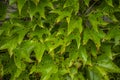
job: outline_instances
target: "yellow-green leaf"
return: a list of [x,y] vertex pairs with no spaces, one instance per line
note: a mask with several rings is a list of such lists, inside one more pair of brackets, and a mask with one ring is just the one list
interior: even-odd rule
[[21,14],[21,11],[23,7],[26,2],[26,0],[17,0],[17,3],[19,14]]
[[71,19],[69,24],[68,22],[68,36],[72,31],[73,33],[73,31],[75,28],[79,30],[80,34],[82,32],[83,28],[82,23],[82,19],[80,18],[76,19]]
[[111,0],[104,0],[108,3],[107,4],[113,7],[113,1]]
[[35,56],[39,63],[40,62],[41,62],[43,54],[44,54],[45,48],[45,44],[38,42],[40,43],[36,43],[36,46],[34,50],[35,52]]

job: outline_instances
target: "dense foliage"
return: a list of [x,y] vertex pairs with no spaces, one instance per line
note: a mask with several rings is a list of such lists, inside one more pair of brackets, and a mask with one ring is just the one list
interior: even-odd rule
[[120,51],[120,14],[119,16],[120,10],[120,0],[0,0],[0,79],[7,80],[108,80],[113,79],[118,80],[112,77],[116,74],[120,73],[119,63],[120,61],[119,57]]

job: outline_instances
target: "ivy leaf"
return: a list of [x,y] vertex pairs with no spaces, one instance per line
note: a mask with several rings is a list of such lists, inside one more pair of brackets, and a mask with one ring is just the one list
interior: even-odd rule
[[65,39],[69,41],[69,42],[75,39],[76,40],[78,49],[79,49],[81,42],[80,43],[81,39],[79,30],[75,29],[74,30],[68,37],[65,37],[68,39]]
[[26,2],[26,0],[17,0],[17,4],[19,12],[20,15],[21,13],[21,11],[23,7]]
[[84,0],[85,3],[88,7],[89,5],[90,0]]
[[36,12],[36,6],[33,2],[29,2],[29,12],[28,12],[30,16],[31,19],[31,21]]
[[61,21],[62,19],[66,18],[68,23],[69,23],[72,11],[72,9],[68,10],[64,10],[57,9],[53,10],[52,9],[51,13],[57,13],[59,15],[56,20],[57,23]]
[[103,69],[97,66],[95,66],[96,68],[99,72],[104,78],[105,80],[109,80],[109,78],[106,71]]
[[19,77],[22,72],[22,70],[18,68],[15,72],[14,75],[13,80],[14,80]]
[[88,59],[88,57],[85,46],[80,46],[79,50],[79,54],[81,58],[82,58],[84,63],[83,62],[84,67]]
[[35,66],[33,67],[33,71],[36,70],[35,73],[36,72],[41,72],[42,74],[41,79],[44,80],[48,80],[52,74],[53,74],[58,72],[58,68],[57,67],[54,63],[51,57],[49,56],[51,55],[45,54],[42,59],[41,64],[40,62],[37,66],[36,64],[36,68],[35,70]]
[[31,69],[30,68],[30,73],[28,74],[32,74],[34,71],[35,73],[37,68],[36,65],[33,65]]
[[77,14],[79,9],[79,0],[76,0],[72,1],[66,0],[65,4],[64,4],[63,8],[69,7],[73,7],[72,8],[75,12],[75,14]]
[[[5,42],[2,43],[2,45],[0,46],[0,50],[3,50],[3,49],[8,49],[9,53],[11,57],[13,55],[13,51],[16,47],[17,46],[17,37],[13,36],[11,38],[7,38],[8,40],[5,40]],[[9,41],[8,41],[9,40]]]
[[84,77],[82,72],[80,72],[78,76],[78,79],[83,80],[85,80],[85,77]]
[[72,44],[68,45],[70,46],[66,48],[66,52],[69,52],[69,57],[70,61],[76,60],[78,58],[79,54],[78,53],[78,49],[76,45],[78,44],[74,41],[70,43]]
[[21,43],[20,48],[20,50],[23,50],[19,52],[21,52],[22,59],[23,57],[25,61],[28,62],[32,62],[31,58],[30,60],[30,55],[31,53],[34,49],[36,45],[34,41],[32,40],[26,40],[28,41],[23,41],[25,42]]
[[76,27],[78,29],[80,33],[81,33],[83,29],[82,26],[82,19],[80,18],[76,19],[71,19],[69,24],[68,22],[68,36]]
[[[109,80],[109,79],[106,72],[101,68],[98,67],[98,66],[94,66],[92,67],[88,67],[88,74],[87,72],[88,76],[88,79],[91,80],[100,80],[104,79],[105,80]],[[104,72],[101,72],[102,71]]]
[[43,42],[46,38],[44,40],[43,35],[50,35],[50,31],[46,28],[42,28],[44,29],[38,29],[33,32],[30,33],[30,38],[34,38],[32,37],[37,36],[40,41]]
[[49,37],[51,38],[47,38],[45,43],[49,50],[49,52],[53,51],[53,50],[63,44],[63,40],[61,39],[53,38]]
[[[3,66],[0,62],[0,77],[3,76]],[[0,59],[0,61],[1,61],[1,60]]]
[[18,37],[18,43],[21,44],[22,40],[23,42],[24,37],[28,31],[29,30],[24,29],[22,30],[21,30],[17,33],[19,34]]
[[41,0],[37,7],[37,12],[39,12],[39,13],[42,18],[46,18],[45,13],[45,7],[49,7],[53,9],[54,8],[51,2],[47,0]]
[[[91,24],[93,29],[97,32],[98,32],[98,26],[105,26],[109,23],[105,22],[103,15],[104,17],[104,14],[98,10],[95,12],[90,12],[92,13],[88,14],[88,18]],[[90,26],[89,24],[88,27]]]
[[89,66],[87,71],[88,79],[91,80],[101,80],[102,78],[102,77],[99,72],[95,67],[90,68]]
[[0,20],[4,20],[6,16],[7,6],[6,4],[1,1],[0,4]]
[[36,5],[37,6],[40,1],[41,0],[32,0]]
[[44,54],[45,48],[45,44],[41,43],[37,43],[37,44],[34,50],[35,52],[36,59],[38,60],[38,63],[41,62],[43,54]]
[[11,5],[17,1],[15,0],[9,0],[9,5]]
[[112,60],[108,57],[106,57],[108,56],[104,54],[100,56],[99,56],[97,61],[97,65],[104,69],[105,70],[109,72],[111,72],[120,73],[120,68],[112,62]]
[[105,35],[103,31],[100,30],[97,32],[93,30],[90,30],[91,40],[93,40],[93,41],[96,45],[96,46],[98,50],[101,45],[101,41],[99,40],[104,39]]
[[0,36],[4,31],[5,30],[0,30]]
[[112,0],[105,0],[107,3],[109,5],[113,7],[114,7],[113,4]]
[[99,23],[97,19],[96,20],[97,16],[96,18],[95,14],[89,14],[89,18],[88,18],[94,30],[98,32],[98,23]]
[[108,57],[109,57],[112,61],[113,57],[112,53],[111,48],[112,50],[111,45],[104,44],[103,46],[102,44],[102,49]]
[[91,48],[91,52],[92,56],[95,56],[93,57],[97,58],[97,54],[98,52],[96,46],[95,47],[94,43],[91,42],[90,44]]
[[83,45],[87,44],[87,43],[90,38],[90,32],[88,28],[86,28],[85,30],[84,28],[83,35]]
[[25,69],[26,65],[23,63],[21,53],[19,49],[17,47],[14,51],[14,59],[15,65],[16,65],[18,69],[23,70]]
[[[115,41],[115,45],[118,45],[119,44],[120,36],[120,30],[118,25],[114,25],[115,27],[111,28],[108,33],[107,32],[106,39],[109,40],[114,39]],[[112,26],[113,26],[113,25],[112,25]]]

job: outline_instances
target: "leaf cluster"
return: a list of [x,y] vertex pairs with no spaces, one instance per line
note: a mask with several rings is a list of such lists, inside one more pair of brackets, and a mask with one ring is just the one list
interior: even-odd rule
[[116,56],[118,56],[120,52],[119,47],[120,49],[120,14],[119,16],[120,10],[120,0],[2,0],[0,3],[0,79],[7,80],[109,80],[112,78],[108,75],[111,73],[120,73],[120,67],[116,61]]

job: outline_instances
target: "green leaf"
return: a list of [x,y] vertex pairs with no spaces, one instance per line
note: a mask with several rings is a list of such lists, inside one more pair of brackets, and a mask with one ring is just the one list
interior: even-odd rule
[[38,4],[40,1],[41,0],[32,0],[37,6]]
[[81,33],[83,29],[82,26],[83,28],[82,23],[82,18],[77,18],[79,19],[71,19],[69,24],[68,22],[68,36],[76,27],[78,29],[80,33]]
[[49,0],[41,0],[37,7],[37,12],[39,12],[39,13],[42,18],[46,18],[45,13],[45,7],[49,7],[53,9],[54,8],[52,4]]
[[6,16],[7,9],[7,5],[1,1],[0,4],[0,20],[4,20]]
[[36,9],[36,5],[32,2],[29,2],[29,11],[28,12],[30,16],[31,20],[32,20],[33,17],[37,11]]
[[[39,63],[36,67],[36,71],[34,72],[41,72],[42,74],[41,79],[44,80],[48,80],[53,73],[57,73],[58,69],[56,65],[54,63],[51,57],[49,56],[51,55],[45,54],[42,59],[41,63]],[[34,69],[35,69],[35,68],[34,67]]]
[[96,59],[97,57],[98,52],[96,46],[95,47],[94,43],[90,42],[92,43],[89,43],[91,47],[91,51],[92,57],[93,55]]
[[105,70],[109,72],[120,73],[120,68],[112,62],[112,61],[107,55],[103,54],[104,55],[99,56],[97,61],[97,65],[104,69]]
[[105,0],[107,3],[109,5],[113,7],[115,7],[113,5],[113,1],[111,0]]
[[19,14],[21,14],[21,11],[23,7],[26,2],[26,0],[17,0],[17,3]]
[[91,27],[92,24],[92,28],[97,32],[98,32],[98,26],[104,26],[108,24],[109,23],[105,22],[103,18],[104,14],[100,11],[99,10],[95,12],[90,12],[92,13],[88,14],[88,20],[90,21],[91,25],[87,24],[89,25],[86,26]]
[[97,66],[96,67],[96,68],[99,72],[104,78],[105,80],[109,80],[109,76],[108,76],[106,71],[103,69]]
[[108,32],[105,38],[108,40],[114,39],[115,41],[115,45],[118,45],[119,44],[120,36],[120,30],[118,25],[110,25],[112,26],[116,26],[112,28],[111,28]]
[[88,7],[89,5],[90,0],[84,0],[85,3]]
[[87,75],[89,80],[102,80],[102,77],[98,71],[95,67],[90,68],[89,66],[87,70]]
[[83,60],[83,65],[84,67],[88,59],[88,54],[87,54],[85,46],[80,46],[79,51],[79,55]]
[[25,61],[28,62],[32,62],[31,58],[30,60],[30,55],[31,53],[34,49],[36,45],[34,41],[32,40],[27,40],[22,43],[21,44],[19,49],[21,54],[21,57],[24,58]]
[[61,21],[62,19],[66,18],[68,23],[69,23],[72,11],[72,9],[64,10],[58,9],[54,9],[56,10],[52,10],[51,13],[56,13],[60,16],[58,16],[56,21],[57,23]]
[[11,5],[17,1],[15,0],[9,0],[9,4]]
[[78,77],[80,80],[85,80],[85,77],[84,77],[82,72],[79,72],[81,73],[77,73],[79,74]]
[[35,43],[37,44],[34,50],[35,52],[36,59],[38,60],[38,63],[41,62],[43,54],[44,54],[45,48],[45,44],[41,43]]
[[72,6],[72,8],[75,12],[75,14],[77,14],[79,10],[79,0],[75,0],[71,1],[70,0],[66,0],[65,4],[64,4],[63,8],[70,7],[71,8]]
[[101,41],[99,40],[104,39],[105,35],[105,33],[104,32],[100,30],[97,32],[93,30],[90,30],[91,41],[92,39],[95,44],[98,50],[101,45]]
[[40,41],[43,42],[46,38],[44,40],[43,35],[45,34],[46,35],[50,35],[50,31],[46,28],[42,28],[44,29],[37,29],[33,32],[30,33],[30,38],[32,38],[36,36],[37,36]]
[[26,65],[23,63],[21,54],[20,50],[16,48],[14,51],[14,59],[15,65],[16,65],[18,69],[23,70],[24,70]]
[[15,36],[10,37],[12,38],[6,38],[10,40],[5,40],[5,42],[2,42],[4,43],[0,46],[0,50],[7,49],[8,49],[10,56],[14,55],[13,54],[13,50],[16,48],[17,44],[17,37]]
[[0,30],[0,36],[4,31],[5,30]]
[[22,70],[21,69],[17,69],[15,73],[14,74],[14,79],[18,78],[22,72]]
[[37,69],[36,65],[33,65],[31,69],[30,68],[30,73],[28,74],[33,74],[31,73],[36,72],[36,67]]
[[67,39],[69,43],[70,42],[75,39],[76,40],[78,49],[79,49],[81,43],[81,39],[79,30],[78,29],[74,29],[74,30],[67,38],[66,36],[66,41]]
[[21,44],[25,36],[28,31],[29,30],[24,29],[22,30],[21,30],[17,33],[19,34],[18,37],[18,43]]
[[108,57],[112,60],[113,58],[112,49],[111,45],[104,44],[106,45],[102,45],[102,49]]
[[87,44],[88,40],[92,37],[90,37],[90,32],[88,28],[86,28],[85,30],[84,28],[83,35],[83,45]]
[[[2,77],[4,75],[4,72],[3,72],[3,65],[0,63],[0,77]],[[1,62],[1,61],[0,61]]]
[[96,16],[94,15],[96,14],[89,14],[89,17],[88,18],[94,30],[98,32],[98,25],[99,23]]

